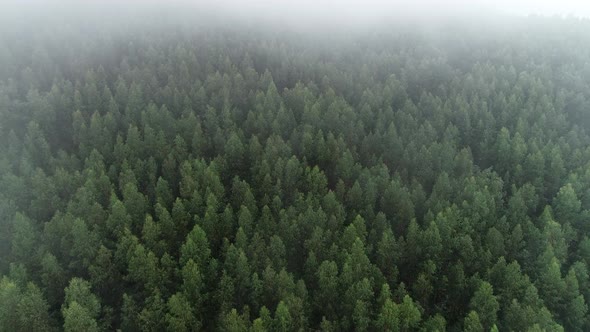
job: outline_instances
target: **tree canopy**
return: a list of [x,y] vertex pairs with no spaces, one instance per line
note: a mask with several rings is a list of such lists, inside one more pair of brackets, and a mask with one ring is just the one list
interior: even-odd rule
[[0,25],[0,203],[0,331],[165,331],[588,331],[590,294],[590,69],[590,23],[586,20],[535,17],[514,19],[510,34],[493,24],[476,31],[460,24],[441,27],[439,33],[403,25],[333,37],[245,24],[222,28],[183,21],[153,26],[159,15],[153,13],[136,22],[125,22],[123,15],[112,17],[114,26],[46,17],[43,30],[14,19]]

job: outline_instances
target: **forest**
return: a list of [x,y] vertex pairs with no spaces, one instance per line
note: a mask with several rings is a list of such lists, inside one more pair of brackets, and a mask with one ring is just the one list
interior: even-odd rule
[[395,331],[590,331],[590,20],[570,18],[517,17],[499,23],[457,21],[428,28],[406,22],[363,28],[351,33],[328,31],[321,33],[242,22],[215,24],[186,13],[173,19],[152,13],[129,18],[124,14],[91,18],[72,15],[6,15],[0,24],[0,331]]

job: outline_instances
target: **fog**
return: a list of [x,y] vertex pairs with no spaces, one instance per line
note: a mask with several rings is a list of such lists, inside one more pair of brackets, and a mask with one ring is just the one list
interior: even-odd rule
[[393,0],[389,1],[383,0],[301,0],[297,1],[279,0],[254,0],[250,1],[238,0],[219,0],[221,1],[200,2],[201,7],[218,8],[228,12],[255,14],[277,14],[287,17],[302,15],[315,17],[319,16],[332,17],[339,16],[353,19],[358,18],[381,17],[406,15],[417,16],[421,15],[432,16],[450,16],[468,13],[474,14],[495,13],[505,13],[521,15],[540,15],[551,16],[556,15],[586,17],[590,17],[590,5],[587,1],[575,0],[554,1],[550,0],[477,0],[472,1],[460,0]]
[[526,15],[533,14],[550,16],[555,15],[581,17],[590,17],[590,3],[582,0],[566,0],[560,1],[542,0],[538,1],[532,0],[525,0],[515,1],[502,0],[498,1],[485,1],[490,8],[494,8],[502,12],[514,14]]
[[181,0],[165,1],[161,0],[87,1],[57,0],[26,0],[22,1],[9,0],[0,2],[0,16],[10,16],[29,15],[34,12],[42,16],[74,14],[79,17],[94,16],[109,19],[104,16],[121,14],[132,16],[142,11],[151,10],[165,17],[172,18],[177,15],[195,14],[219,23],[229,23],[229,19],[241,19],[253,22],[278,22],[303,27],[310,24],[339,25],[372,24],[394,20],[421,21],[437,19],[454,19],[458,18],[469,19],[491,17],[502,15],[526,16],[531,15],[554,16],[570,16],[582,18],[590,18],[590,3],[582,0],[472,0],[352,0]]
[[462,0],[390,0],[301,0],[297,1],[281,0],[221,0],[217,1],[186,2],[202,11],[212,13],[223,18],[233,17],[256,21],[268,21],[294,25],[299,27],[309,25],[343,26],[377,24],[392,21],[409,21],[417,23],[452,20],[473,20],[488,19],[495,20],[500,16],[527,16],[531,15],[550,16],[570,16],[582,18],[590,18],[590,3],[583,1],[569,0],[561,1],[543,0],[539,1],[531,0],[476,0],[472,1]]

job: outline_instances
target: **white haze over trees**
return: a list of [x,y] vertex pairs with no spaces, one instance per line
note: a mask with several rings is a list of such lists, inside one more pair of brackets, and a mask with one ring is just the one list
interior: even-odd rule
[[218,1],[205,1],[189,2],[203,8],[214,8],[241,14],[252,14],[273,15],[284,17],[304,16],[311,18],[321,17],[331,19],[335,18],[356,20],[406,16],[419,17],[453,16],[459,14],[467,14],[478,15],[494,13],[505,13],[522,15],[567,16],[590,17],[590,5],[587,1],[573,0],[556,1],[552,0],[476,0],[472,1],[462,0],[395,0],[391,1],[383,0],[301,0],[297,1],[281,0],[220,0]]
[[207,1],[125,0],[0,0],[0,331],[259,331],[590,331],[590,22],[587,4],[571,1],[543,1],[211,0]]
[[232,18],[241,18],[255,21],[278,22],[301,25],[312,24],[341,25],[360,24],[373,24],[394,19],[420,21],[444,18],[470,18],[489,17],[500,14],[556,16],[570,16],[582,18],[590,18],[590,2],[579,0],[472,0],[335,0],[180,0],[164,1],[160,0],[92,1],[49,0],[0,1],[0,16],[4,17],[24,13],[37,12],[48,15],[59,15],[61,10],[66,12],[70,11],[81,10],[87,15],[100,14],[100,10],[114,11],[129,10],[129,16],[135,11],[155,8],[163,14],[175,14],[192,9],[212,18],[223,21]]

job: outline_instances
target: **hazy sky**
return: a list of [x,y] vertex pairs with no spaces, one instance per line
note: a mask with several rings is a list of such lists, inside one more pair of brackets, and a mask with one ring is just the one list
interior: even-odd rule
[[404,12],[434,14],[471,11],[496,11],[515,14],[570,15],[590,18],[590,0],[86,0],[82,1],[72,0],[0,0],[0,8],[14,6],[25,8],[40,4],[52,5],[69,3],[79,5],[95,2],[112,7],[128,4],[138,5],[157,4],[171,7],[175,4],[189,4],[194,7],[222,9],[228,11],[240,11],[246,13],[282,12],[283,14],[292,15],[306,13],[311,15],[318,14],[326,15],[332,13],[338,15],[346,14],[355,15],[381,15]]
[[0,18],[3,14],[11,17],[17,14],[27,15],[35,8],[40,15],[59,16],[63,9],[67,9],[79,16],[102,14],[89,4],[98,5],[102,9],[120,11],[124,6],[131,11],[123,11],[133,16],[136,9],[156,6],[152,8],[172,21],[178,18],[179,11],[188,14],[194,11],[222,24],[232,24],[232,17],[244,18],[255,23],[264,20],[281,23],[281,26],[293,26],[312,29],[321,25],[333,27],[358,26],[354,23],[371,24],[391,21],[434,22],[436,18],[451,19],[456,18],[471,19],[477,22],[483,18],[495,18],[494,14],[506,14],[527,15],[532,14],[570,16],[590,18],[590,0],[371,0],[83,0],[0,0]]
[[457,11],[462,12],[466,10],[496,10],[502,12],[516,14],[569,15],[590,17],[590,1],[585,0],[437,0],[325,0],[201,0],[197,2],[210,4],[215,3],[226,8],[249,8],[248,10],[256,9],[261,11],[270,10],[284,10],[291,13],[308,12],[313,15],[314,9],[324,12],[332,7],[336,11],[350,14],[365,15],[369,14],[374,15],[385,14],[391,12],[416,11],[434,14],[441,11],[445,13]]
[[517,0],[513,1],[507,0],[498,0],[494,1],[484,1],[489,5],[508,12],[522,14],[529,14],[531,13],[547,15],[552,15],[556,14],[561,15],[569,15],[590,17],[590,2],[582,0]]

